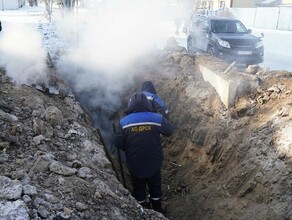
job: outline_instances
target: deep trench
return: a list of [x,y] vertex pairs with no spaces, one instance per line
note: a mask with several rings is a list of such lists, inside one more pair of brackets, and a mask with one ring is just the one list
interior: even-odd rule
[[[104,145],[107,157],[111,163],[117,178],[123,186],[131,192],[132,190],[131,180],[126,164],[126,160],[124,152],[116,148],[113,143],[116,130],[119,124],[119,120],[124,116],[123,113],[127,106],[127,103],[124,101],[120,107],[116,109],[108,108],[104,106],[92,104],[92,102],[88,101],[91,98],[88,98],[97,92],[87,91],[80,93],[75,93],[75,96],[78,101],[88,116],[90,117],[92,125],[97,131],[97,135],[99,136],[101,144]],[[124,94],[126,98],[129,97],[133,94],[132,88]]]
[[[130,97],[133,93],[133,89],[129,89],[124,95],[127,99],[125,99],[120,108],[115,109],[106,107],[99,105],[92,105],[92,102],[89,102],[88,99],[92,94],[96,94],[98,93],[89,91],[81,93],[75,94],[76,98],[79,102],[84,110],[89,116],[91,120],[92,126],[97,129],[100,140],[102,145],[104,145],[107,157],[111,163],[117,178],[123,186],[131,192],[132,191],[132,187],[130,175],[127,169],[125,155],[123,151],[119,150],[115,147],[113,143],[115,132],[119,123],[119,121],[124,115],[124,110],[126,109],[128,97]],[[181,166],[175,162],[177,161],[171,161],[172,165],[177,168]],[[175,217],[180,216],[183,218],[182,213],[176,213],[172,213]],[[166,141],[162,144],[167,148],[168,142]],[[165,215],[168,218],[173,219],[172,216]],[[181,117],[177,116],[173,115],[173,117]],[[167,185],[166,181],[163,185]],[[185,213],[186,217],[189,213]],[[171,97],[174,94],[170,94]],[[166,157],[168,156],[164,155]],[[164,206],[164,200],[163,204]]]
[[[123,91],[117,95],[121,101],[118,105],[113,106],[111,100],[103,100],[102,103],[91,101],[97,98],[104,98],[107,90],[106,85],[80,92],[75,89],[76,84],[69,79],[63,76],[66,83],[85,112],[89,117],[91,125],[98,131],[96,133],[100,140],[100,144],[104,146],[107,157],[111,163],[117,178],[123,186],[131,192],[132,190],[131,180],[126,166],[124,152],[118,151],[113,144],[114,137],[119,121],[123,116],[130,96],[141,88],[142,82],[145,81],[145,77],[139,77]],[[170,71],[170,76],[155,77],[156,72],[152,70],[158,67],[156,61],[150,64],[150,68],[139,68],[146,69],[148,76],[153,82],[155,86],[162,85],[157,90],[168,106],[172,109],[170,120],[175,126],[177,131],[178,135],[170,140],[162,139],[163,148],[167,148],[172,145],[179,145],[183,147],[187,146],[187,142],[192,142],[194,133],[193,129],[189,129],[191,124],[200,125],[201,121],[206,121],[201,118],[196,118],[196,115],[190,115],[189,109],[182,105],[178,105],[181,91],[186,84],[193,81],[200,81],[202,78],[198,68],[193,65],[191,65],[185,69],[183,75],[177,63],[171,63],[171,69],[166,69],[167,72]],[[184,169],[173,157],[171,150],[167,150],[164,154],[165,160],[167,165],[162,168],[162,181],[164,194],[162,199],[165,204],[178,207],[181,201],[181,199],[166,192],[171,184],[177,185],[178,189],[175,190],[181,195],[185,195],[189,190],[187,184],[181,180],[181,176],[177,176],[177,172],[185,173]],[[192,216],[191,219],[200,219],[193,215],[192,211],[173,209],[171,213],[167,212],[166,217],[172,219],[190,219],[188,216]],[[179,128],[175,125],[181,125],[181,123],[187,123]],[[176,86],[177,83],[182,83],[184,86]],[[207,122],[210,115],[210,113],[206,114]],[[169,85],[174,86],[169,91],[168,87]],[[198,145],[202,144],[199,137]],[[197,109],[202,114],[203,109]],[[202,88],[210,87],[208,84]],[[182,148],[181,152],[188,150]],[[178,73],[181,77],[175,77]],[[182,133],[183,139],[179,137]],[[206,135],[206,131],[201,133]],[[188,205],[192,207],[192,202]],[[163,70],[158,69],[158,71],[165,71]],[[194,58],[187,58],[192,60]],[[194,69],[196,73],[193,74]]]
[[[68,83],[70,88],[73,92],[76,99],[90,119],[91,124],[96,130],[100,140],[100,144],[104,145],[107,157],[111,163],[117,178],[123,186],[131,192],[132,190],[131,178],[127,169],[125,156],[123,151],[118,151],[113,143],[115,132],[121,118],[124,117],[124,112],[126,109],[129,98],[133,93],[139,91],[140,87],[145,79],[144,77],[136,79],[136,84],[129,85],[127,89],[119,94],[118,95],[121,101],[119,106],[112,106],[109,99],[108,106],[103,100],[103,104],[91,101],[95,98],[94,96],[104,97],[104,91],[106,91],[106,87],[96,88],[80,92],[76,91],[74,87],[75,83]],[[172,77],[155,78],[155,75],[152,81],[154,82],[155,87],[163,84],[166,87],[156,88],[160,94],[163,94],[163,99],[167,97],[166,104],[174,109],[177,108],[175,101],[180,91],[178,87],[177,90],[172,90],[162,91],[167,88],[168,79],[170,84],[174,83]],[[170,164],[171,168],[162,168],[162,175],[166,173],[165,177],[162,176],[163,191],[163,205],[167,207],[166,203],[172,203],[172,200],[168,197],[164,191],[168,189],[169,185],[168,186],[169,177],[175,178],[177,169],[180,169],[180,164],[173,160],[166,160],[170,156],[164,153],[166,163]],[[176,212],[174,209],[171,214],[167,212],[165,217],[172,219],[177,219],[177,217],[184,219],[188,219],[189,213]],[[189,117],[180,112],[184,109],[179,109],[171,113],[172,114],[171,118],[175,119]],[[166,148],[173,143],[166,138],[162,137],[162,142],[163,148]],[[182,191],[180,193],[186,192],[188,190],[186,184],[179,182]],[[179,68],[175,64],[172,68],[173,73],[177,72]],[[192,139],[192,134],[188,132],[184,134],[190,136],[183,139]],[[177,121],[173,123],[170,118],[171,124],[178,123]],[[153,78],[150,72],[148,77]],[[177,133],[184,132],[183,128],[182,130]],[[188,141],[184,140],[183,145]],[[179,201],[179,199],[175,199],[174,201]],[[180,177],[176,178],[180,181]],[[183,119],[187,121],[189,119]],[[176,130],[180,130],[177,127]],[[176,206],[175,202],[173,205]]]
[[99,136],[100,142],[104,147],[106,155],[110,162],[118,180],[120,181],[123,186],[129,190],[131,190],[130,181],[125,163],[126,159],[124,154],[122,151],[118,151],[113,142],[119,121],[121,115],[126,106],[125,104],[116,109],[115,108],[97,104],[93,104],[93,103],[89,101],[92,94],[99,94],[91,91],[85,91],[81,93],[75,93],[76,98],[86,113],[90,117],[91,125],[97,130],[96,134]]
[[[162,170],[164,195],[163,201],[173,209],[165,216],[171,219],[184,219],[188,220],[203,219],[248,219],[253,214],[258,217],[269,217],[269,213],[264,211],[271,206],[261,203],[262,207],[246,208],[246,203],[253,204],[254,195],[264,199],[270,198],[262,194],[261,189],[266,190],[267,186],[260,188],[258,192],[252,193],[254,185],[250,185],[250,181],[254,180],[254,153],[259,147],[254,148],[250,153],[250,149],[253,144],[253,140],[263,142],[258,146],[270,146],[269,138],[258,139],[258,125],[253,125],[254,132],[250,133],[251,115],[247,115],[239,109],[232,113],[227,110],[210,84],[204,81],[196,65],[192,62],[192,58],[186,56],[184,68],[179,68],[179,63],[167,58],[164,61],[165,66],[157,65],[154,69],[172,73],[171,77],[153,78],[154,85],[163,85],[157,90],[168,106],[171,111],[170,121],[176,126],[176,135],[168,140],[163,140],[165,163]],[[121,166],[117,152],[113,145],[114,131],[123,115],[129,98],[140,86],[130,85],[127,90],[117,95],[122,101],[117,105],[113,106],[90,101],[90,97],[95,96],[103,97],[103,88],[74,93],[74,86],[70,85],[74,95],[90,119],[92,126],[100,131],[101,144],[108,150],[108,159],[111,161],[118,180],[131,192],[131,182],[124,162]],[[122,166],[124,173],[125,180],[124,182],[121,173]],[[145,79],[139,79],[136,83],[142,83]],[[216,64],[212,59],[209,64]],[[245,175],[251,171],[251,176]],[[247,213],[241,213],[244,208]],[[192,97],[187,96],[189,91]],[[262,212],[257,214],[258,209]]]

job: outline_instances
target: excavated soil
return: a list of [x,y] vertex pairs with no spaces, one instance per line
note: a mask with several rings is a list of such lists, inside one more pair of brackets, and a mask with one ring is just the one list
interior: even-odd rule
[[[151,62],[135,64],[137,76],[130,87],[121,93],[122,106],[109,116],[102,108],[98,113],[108,115],[109,123],[116,123],[122,115],[128,97],[137,90],[144,80],[152,80],[159,94],[168,105],[170,110],[170,120],[177,128],[172,138],[163,138],[163,148],[165,156],[163,167],[163,202],[167,208],[166,217],[170,219],[292,219],[292,148],[291,144],[292,122],[292,103],[291,99],[292,81],[292,73],[285,71],[266,72],[262,71],[257,72],[258,79],[261,83],[257,90],[237,100],[234,107],[226,109],[216,92],[209,83],[204,81],[197,65],[202,64],[215,71],[222,72],[229,66],[220,60],[207,56],[189,56],[183,48],[169,48],[151,55]],[[163,216],[150,210],[141,211],[134,200],[116,179],[115,174],[102,148],[100,139],[91,124],[92,115],[85,115],[92,106],[83,105],[84,113],[71,93],[60,95],[47,94],[32,87],[13,85],[2,72],[0,96],[3,101],[2,110],[13,116],[3,116],[0,125],[1,139],[0,146],[2,151],[0,159],[1,177],[17,181],[23,186],[29,185],[35,187],[36,191],[25,191],[12,199],[3,198],[2,207],[10,201],[20,200],[26,204],[27,212],[31,219],[62,219],[106,219],[163,219]],[[54,110],[55,117],[46,114],[50,105],[58,108]],[[118,162],[115,158],[113,162],[119,174]],[[231,74],[237,74],[238,70],[232,69]],[[128,178],[127,189],[131,189]],[[98,120],[94,125],[98,128]],[[12,109],[4,108],[11,105]]]
[[[259,69],[256,74],[260,83],[259,88],[242,98],[238,99],[234,107],[227,110],[210,84],[202,80],[202,76],[196,67],[198,63],[216,72],[223,72],[229,65],[217,59],[207,56],[199,56],[194,58],[173,52],[164,59],[155,68],[156,75],[165,75],[166,70],[169,74],[169,78],[160,80],[157,84],[159,92],[169,106],[171,114],[170,120],[174,123],[177,129],[174,137],[164,142],[164,150],[166,157],[163,170],[164,182],[165,202],[168,208],[167,216],[171,219],[292,219],[292,147],[291,143],[292,125],[292,103],[291,99],[292,79],[292,73],[285,71],[266,72]],[[229,74],[250,74],[233,69]],[[169,67],[174,67],[180,71],[169,71]]]

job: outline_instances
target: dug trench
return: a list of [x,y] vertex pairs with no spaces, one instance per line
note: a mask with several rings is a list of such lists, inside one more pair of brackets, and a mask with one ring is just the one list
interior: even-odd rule
[[[291,114],[292,105],[291,98],[292,82],[291,73],[286,71],[267,71],[259,70],[255,73],[244,73],[232,68],[231,74],[255,74],[260,83],[258,88],[237,99],[232,107],[226,108],[214,88],[203,79],[199,65],[203,65],[214,71],[222,72],[228,68],[228,64],[208,56],[190,56],[182,47],[173,47],[153,53],[145,62],[138,62],[133,69],[136,73],[134,78],[126,89],[117,95],[121,101],[119,106],[113,108],[88,102],[86,98],[93,94],[103,97],[96,88],[91,92],[82,94],[74,92],[74,85],[70,89],[76,94],[66,93],[59,95],[47,94],[32,87],[13,85],[5,75],[1,73],[1,98],[5,102],[1,111],[1,146],[0,162],[2,186],[0,196],[4,200],[0,204],[0,210],[14,207],[23,217],[25,212],[31,219],[131,219],[188,219],[292,219],[292,160],[291,133],[292,129]],[[125,164],[123,167],[125,178],[124,184],[117,155],[112,144],[113,132],[126,107],[127,101],[133,92],[138,91],[144,80],[152,80],[160,97],[166,102],[170,110],[170,120],[176,128],[174,135],[168,138],[162,137],[162,145],[165,157],[162,170],[163,184],[163,203],[168,208],[165,216],[148,209],[142,210],[130,195],[131,185]],[[22,192],[7,195],[7,189],[14,190],[13,186],[22,186]],[[11,110],[3,108],[10,105]],[[97,127],[102,132],[96,132]]]
[[[138,77],[134,81],[132,85],[121,97],[123,105],[110,116],[107,123],[118,125],[118,121],[123,115],[128,100],[132,93],[139,90],[143,81],[152,79],[160,95],[170,108],[170,121],[176,126],[176,131],[173,137],[163,139],[163,149],[165,157],[162,171],[164,196],[163,201],[168,210],[166,216],[171,219],[292,219],[292,213],[291,140],[287,135],[292,132],[291,115],[291,94],[292,84],[291,73],[284,71],[271,72],[259,69],[254,72],[243,72],[233,68],[231,74],[254,75],[260,85],[255,91],[249,91],[242,97],[238,97],[234,106],[227,109],[213,87],[203,79],[199,66],[202,65],[216,72],[222,72],[230,66],[218,59],[207,56],[189,56],[183,48],[178,47],[169,49],[155,55],[152,61],[137,67]],[[120,163],[115,155],[113,158],[118,177],[128,190],[131,191],[131,183],[124,163],[120,171]],[[113,133],[109,131],[110,125],[105,137],[113,137]],[[108,140],[109,150],[113,149]],[[108,116],[108,111],[103,112]],[[121,171],[125,177],[125,183]]]

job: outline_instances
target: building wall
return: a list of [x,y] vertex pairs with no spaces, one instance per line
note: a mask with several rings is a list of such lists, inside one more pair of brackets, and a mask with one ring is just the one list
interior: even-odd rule
[[283,5],[287,4],[288,5],[292,5],[292,0],[282,0],[281,3]]
[[[260,3],[264,1],[265,0],[233,0],[232,7],[235,8],[246,8],[257,7]],[[277,2],[275,2],[275,5],[270,5],[273,6],[278,6],[278,4],[285,5],[292,5],[292,0],[280,0]]]
[[233,2],[232,7],[235,8],[247,8],[256,7],[256,5],[257,1],[253,0],[233,0]]
[[255,28],[266,29],[277,30],[292,31],[292,23],[290,22],[292,19],[292,7],[259,7],[255,8],[231,8],[230,11],[234,16],[240,20],[249,28]]
[[217,10],[221,8],[230,7],[231,3],[232,0],[200,0],[202,1],[197,1],[196,3],[196,7],[202,9]]
[[22,1],[16,0],[1,0],[0,3],[0,10],[13,10],[17,9],[22,6]]

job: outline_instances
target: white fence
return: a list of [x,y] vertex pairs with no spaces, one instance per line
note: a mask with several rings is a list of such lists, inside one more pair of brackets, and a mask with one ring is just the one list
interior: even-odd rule
[[249,28],[257,28],[277,30],[281,30],[292,31],[292,7],[259,7],[257,8],[231,8],[230,11],[235,17],[239,19]]
[[0,0],[0,10],[4,11],[5,10],[14,10],[19,8],[23,6],[24,4],[24,0]]

